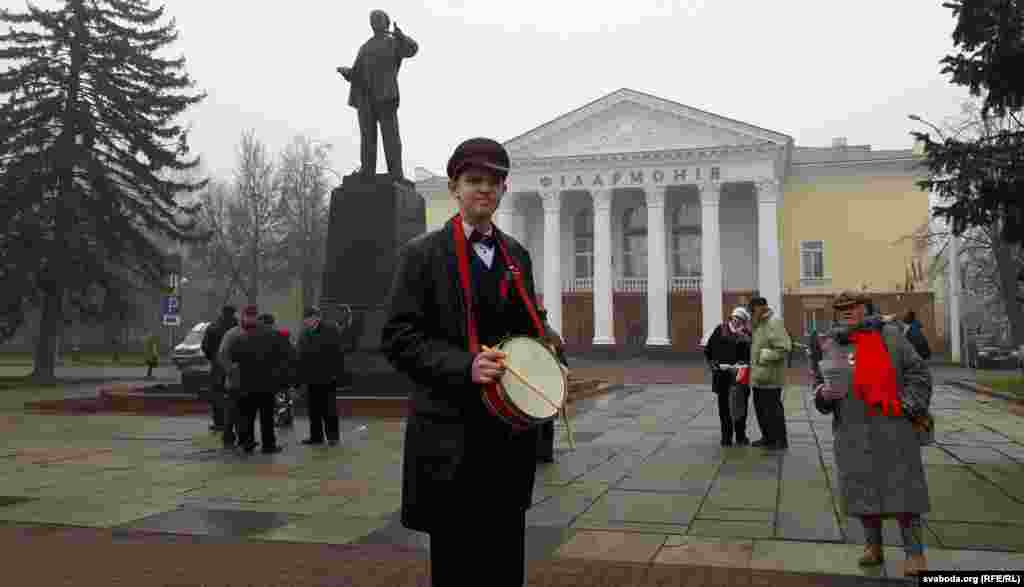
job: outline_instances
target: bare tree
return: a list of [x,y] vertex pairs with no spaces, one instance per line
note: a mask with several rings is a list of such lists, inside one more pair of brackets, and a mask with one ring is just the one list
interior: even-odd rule
[[327,147],[315,144],[306,136],[296,136],[283,152],[278,173],[278,182],[281,193],[280,210],[282,215],[285,232],[277,258],[283,262],[284,270],[280,274],[290,280],[299,279],[303,306],[314,305],[317,295],[317,286],[323,267],[326,238],[328,209],[326,196],[329,185],[323,174],[327,168]]
[[241,257],[241,251],[235,248],[228,235],[230,220],[229,207],[237,205],[237,198],[232,186],[224,182],[211,180],[206,189],[200,194],[201,208],[201,223],[204,229],[209,231],[210,239],[206,246],[194,250],[192,256],[197,279],[201,276],[207,290],[219,297],[219,306],[223,306],[236,292],[241,292],[244,286]]
[[228,251],[238,251],[237,264],[232,274],[236,284],[250,303],[256,303],[270,276],[281,267],[277,255],[284,232],[284,226],[280,203],[281,196],[276,176],[275,165],[268,155],[266,146],[250,131],[242,134],[238,150],[238,161],[235,173],[235,198],[229,199],[226,207],[227,221],[225,236]]

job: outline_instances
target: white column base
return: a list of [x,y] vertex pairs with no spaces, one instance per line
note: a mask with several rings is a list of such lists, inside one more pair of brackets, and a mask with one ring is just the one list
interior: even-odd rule
[[614,338],[605,336],[603,337],[595,337],[591,343],[595,346],[610,346],[615,344]]
[[650,347],[655,346],[671,347],[671,342],[668,338],[662,337],[649,337],[646,342],[646,346]]

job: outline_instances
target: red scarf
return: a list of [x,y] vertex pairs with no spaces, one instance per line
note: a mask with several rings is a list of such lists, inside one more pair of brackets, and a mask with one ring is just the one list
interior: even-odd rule
[[869,415],[899,416],[903,414],[898,395],[896,373],[890,356],[885,346],[880,331],[858,331],[850,336],[855,345],[855,361],[853,379],[853,391],[855,396],[865,402],[869,408]]

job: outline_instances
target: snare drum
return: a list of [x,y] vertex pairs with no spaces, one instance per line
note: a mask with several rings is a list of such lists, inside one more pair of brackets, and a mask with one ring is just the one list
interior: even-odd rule
[[[555,354],[546,345],[535,339],[526,337],[511,337],[500,342],[494,349],[505,353],[504,363],[512,369],[506,369],[501,379],[496,383],[483,386],[483,400],[489,411],[514,429],[523,430],[554,419],[562,408],[567,397],[567,379],[562,367]],[[513,369],[546,397],[550,402],[543,398],[513,373]]]

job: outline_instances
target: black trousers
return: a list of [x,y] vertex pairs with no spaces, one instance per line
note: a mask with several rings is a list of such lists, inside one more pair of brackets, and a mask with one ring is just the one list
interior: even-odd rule
[[786,429],[784,408],[781,400],[782,388],[753,387],[755,411],[758,423],[764,438],[773,442],[788,442],[788,437]]
[[336,400],[336,387],[334,383],[328,384],[309,384],[307,397],[308,403],[308,413],[310,421],[310,438],[315,441],[323,441],[325,437],[329,441],[336,441],[340,439],[339,422]]
[[402,175],[403,171],[401,165],[401,145],[397,117],[397,104],[390,102],[376,103],[368,99],[365,104],[358,109],[358,118],[361,135],[361,174],[368,176],[376,175],[377,147],[377,127],[379,122],[381,135],[389,174],[395,177]]
[[258,414],[259,418],[262,450],[266,450],[276,446],[276,434],[274,424],[274,393],[267,391],[261,391],[245,394],[241,399],[242,409],[242,426],[243,430],[241,436],[243,442],[252,443],[255,439],[255,421]]
[[[457,587],[482,584],[495,587],[524,587],[525,580],[525,511],[503,513],[489,512],[474,516],[464,515],[452,520],[444,529],[430,533],[430,574],[432,587]],[[486,582],[480,577],[487,577]]]
[[730,391],[736,380],[735,372],[715,370],[713,375],[712,388],[717,397],[718,409],[723,440],[732,441],[734,433],[736,441],[746,439],[746,413],[740,421],[736,422],[731,412],[730,397]]
[[537,449],[536,456],[538,460],[549,461],[554,458],[554,442],[555,438],[554,429],[554,421],[552,420],[541,425],[537,432],[538,436],[537,441]]
[[225,448],[233,448],[237,442],[243,442],[247,418],[245,415],[242,397],[238,390],[225,390],[223,396],[223,411],[224,417],[223,440],[223,444]]
[[224,378],[223,374],[215,371],[210,374],[210,388],[209,402],[211,406],[211,413],[214,426],[223,426],[225,422],[224,408],[225,402],[224,398],[225,394]]

